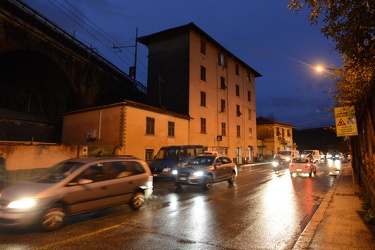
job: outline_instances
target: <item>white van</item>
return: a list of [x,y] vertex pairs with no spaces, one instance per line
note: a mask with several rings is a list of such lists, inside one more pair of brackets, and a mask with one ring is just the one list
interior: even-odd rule
[[301,155],[301,157],[306,157],[311,156],[313,160],[314,163],[319,162],[320,158],[320,151],[318,150],[304,150]]
[[281,157],[283,162],[284,164],[284,162],[289,163],[293,158],[298,157],[300,156],[299,151],[295,150],[279,150],[278,153]]

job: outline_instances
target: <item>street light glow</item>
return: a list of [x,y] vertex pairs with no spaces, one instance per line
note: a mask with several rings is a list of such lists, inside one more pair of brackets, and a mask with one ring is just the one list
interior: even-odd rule
[[325,69],[321,66],[316,66],[316,71],[321,72]]

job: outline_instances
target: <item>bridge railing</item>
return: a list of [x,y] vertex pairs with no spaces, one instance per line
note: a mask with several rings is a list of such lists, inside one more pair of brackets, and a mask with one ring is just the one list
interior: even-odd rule
[[67,32],[56,24],[21,0],[1,0],[0,3],[1,8],[5,10],[10,14],[20,19],[24,22],[33,25],[33,28],[40,30],[51,38],[56,42],[58,42],[62,45],[72,50],[77,54],[81,55],[82,58],[86,61],[91,64],[93,60],[96,60],[96,63],[100,63],[105,65],[115,73],[122,77],[126,78],[135,85],[136,89],[143,94],[147,94],[147,88],[141,83],[131,78],[124,72],[115,65],[102,56],[92,48],[86,45],[71,34]]

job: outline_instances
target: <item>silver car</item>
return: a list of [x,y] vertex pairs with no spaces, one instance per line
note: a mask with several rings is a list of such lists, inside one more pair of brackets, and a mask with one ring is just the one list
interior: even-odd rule
[[228,157],[224,156],[210,155],[201,155],[193,158],[185,165],[177,170],[176,173],[177,176],[175,184],[178,187],[185,185],[195,185],[202,186],[203,189],[207,190],[211,188],[214,182],[224,181],[228,181],[229,184],[233,184],[235,182],[237,174],[237,167],[235,163]]
[[129,203],[132,208],[136,210],[143,205],[145,200],[152,194],[153,186],[153,178],[147,164],[143,161],[139,159],[131,157],[93,157],[89,158],[79,158],[66,160],[55,165],[44,174],[32,180],[13,185],[2,190],[0,194],[0,225],[16,227],[25,226],[36,224],[44,231],[49,231],[57,229],[63,226],[67,216],[85,213],[125,203]]

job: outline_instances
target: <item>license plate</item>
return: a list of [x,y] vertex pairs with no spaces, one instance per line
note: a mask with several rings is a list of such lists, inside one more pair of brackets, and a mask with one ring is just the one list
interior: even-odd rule
[[296,171],[301,172],[303,170],[301,169],[296,169]]
[[159,175],[157,174],[153,174],[154,177],[157,177]]
[[180,177],[179,180],[180,180],[184,181],[188,179],[185,177]]

